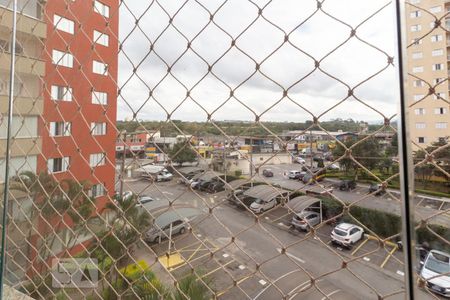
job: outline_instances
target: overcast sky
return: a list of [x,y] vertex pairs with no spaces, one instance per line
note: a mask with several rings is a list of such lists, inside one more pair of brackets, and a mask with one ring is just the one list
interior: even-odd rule
[[[213,113],[212,118],[216,120],[255,120],[255,115],[261,115],[261,121],[306,121],[322,114],[321,121],[336,118],[350,118],[375,122],[384,120],[380,115],[357,101],[352,97],[327,112],[331,108],[341,102],[347,95],[348,89],[344,84],[353,87],[383,69],[381,73],[355,89],[355,96],[389,116],[396,113],[398,101],[395,91],[395,68],[387,65],[387,55],[366,43],[370,43],[393,57],[395,52],[393,6],[389,5],[357,29],[356,34],[361,40],[354,37],[328,56],[333,49],[349,38],[352,29],[332,17],[354,27],[388,3],[382,0],[326,0],[323,4],[323,10],[310,17],[317,9],[316,1],[306,0],[275,0],[266,6],[266,1],[229,0],[222,6],[223,1],[212,0],[192,1],[169,0],[159,1],[162,8],[154,1],[124,0],[120,14],[120,38],[124,48],[119,59],[119,84],[122,88],[122,98],[118,98],[118,119],[132,118],[135,111],[139,120],[165,120],[167,115],[164,109],[171,113],[173,119],[192,121],[205,121],[208,113]],[[318,69],[314,71],[314,59],[320,61],[320,68],[343,82],[335,80]],[[212,13],[220,7],[211,23],[208,9]],[[255,63],[261,64],[260,71],[255,73]],[[289,34],[289,43],[284,43],[285,33]],[[236,39],[236,47],[231,47],[231,38]],[[289,98],[283,96],[283,89],[287,89]],[[139,28],[135,27],[136,18],[140,18]],[[259,19],[257,5],[263,9]],[[229,98],[231,89],[235,90],[234,97]],[[171,74],[167,74],[167,65],[171,66]],[[171,26],[168,14],[174,18]],[[190,97],[186,98],[186,90],[190,90]],[[188,41],[191,41],[191,49],[187,50]],[[208,64],[214,66],[208,73]],[[249,29],[241,33],[256,19]],[[137,73],[133,73],[133,67],[137,67]]]

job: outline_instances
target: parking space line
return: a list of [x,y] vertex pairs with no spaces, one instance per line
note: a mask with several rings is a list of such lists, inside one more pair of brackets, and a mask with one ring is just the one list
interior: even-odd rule
[[356,252],[361,248],[362,248],[362,246],[366,244],[369,240],[370,239],[366,239],[362,241],[358,246],[351,254],[352,256],[355,255]]
[[232,263],[236,260],[233,259],[232,260],[222,265],[221,265],[215,269],[209,272],[204,275],[203,275],[199,278],[204,278],[218,271],[219,270],[223,269],[223,268]]
[[[285,254],[289,257],[302,263],[306,263],[305,262],[304,260],[300,258],[295,256],[296,255],[290,254],[292,253],[285,252]],[[280,254],[281,253],[281,249],[279,248],[277,248],[277,250]]]
[[385,259],[380,266],[382,268],[384,268],[385,265],[393,254],[397,249],[397,246],[394,246],[393,248],[388,254]]
[[324,300],[328,298],[334,294],[335,294],[341,291],[342,290],[338,289],[326,295],[326,297],[324,297],[320,300]]
[[186,261],[190,261],[195,254],[199,251],[202,246],[202,244],[200,244],[196,250],[186,259]]

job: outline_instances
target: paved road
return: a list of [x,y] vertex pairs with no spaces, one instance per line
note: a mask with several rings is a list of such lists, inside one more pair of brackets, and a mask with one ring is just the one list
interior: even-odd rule
[[[206,268],[205,272],[215,272],[214,280],[217,290],[227,289],[220,299],[279,299],[287,295],[287,299],[324,299],[328,296],[333,299],[378,299],[377,293],[383,296],[403,289],[403,276],[389,273],[361,258],[347,263],[347,268],[342,268],[343,262],[349,260],[348,252],[337,249],[328,245],[326,240],[309,238],[291,234],[286,230],[264,222],[264,215],[261,222],[256,222],[249,212],[236,209],[223,201],[224,193],[210,195],[203,193],[194,193],[184,186],[175,182],[161,183],[149,186],[145,181],[127,183],[128,188],[136,192],[177,201],[180,203],[204,209],[205,213],[192,227],[194,240],[208,241],[215,246],[214,257],[219,256],[222,260],[216,260],[207,255],[207,260],[198,265],[198,268]],[[231,269],[240,271],[238,267],[242,266],[249,272],[244,279],[240,279],[237,287],[233,287],[233,283]],[[189,235],[185,235],[176,238],[174,249],[179,249],[178,242],[185,242]],[[229,255],[237,267],[231,268],[224,259],[224,254]],[[404,299],[402,294],[390,297],[389,299]],[[154,245],[155,249],[159,248],[168,249],[166,245]],[[215,207],[209,216],[206,207]],[[316,279],[313,287],[309,282],[311,277]],[[432,298],[423,293],[421,299]],[[285,254],[280,253],[281,249],[287,249]],[[230,243],[233,236],[235,243]],[[219,273],[223,269],[228,271]]]
[[[359,188],[353,191],[341,191],[338,189],[333,189],[333,195],[338,199],[346,203],[354,203],[359,206],[363,207],[401,215],[401,197],[397,190],[391,190],[383,196],[376,196],[368,195],[368,186],[358,184]],[[450,212],[434,208],[432,203],[425,201],[419,196],[415,201],[421,205],[415,205],[416,220],[428,220],[429,223],[441,225],[450,228]],[[290,170],[298,170],[302,168],[298,164],[294,165],[276,165],[266,166],[274,172],[274,177],[268,178],[260,176],[256,179],[278,185],[283,188],[301,191],[308,187],[298,180],[290,180],[283,175]],[[326,179],[319,184],[325,187],[330,187],[336,184],[336,180]]]

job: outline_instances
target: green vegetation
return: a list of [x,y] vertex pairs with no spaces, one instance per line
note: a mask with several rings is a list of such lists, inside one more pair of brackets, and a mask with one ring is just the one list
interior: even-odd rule
[[[214,135],[222,135],[221,131],[216,127],[219,127],[229,135],[251,135],[256,136],[269,134],[262,126],[254,122],[234,121],[213,121],[216,126],[209,122],[188,122],[177,120],[172,120],[173,124],[165,121],[117,121],[117,128],[119,131],[124,130],[131,132],[139,130],[143,127],[149,131],[159,130],[162,136],[173,137],[182,133],[180,131],[188,134],[192,134],[197,136]],[[328,121],[324,121],[319,124],[328,131],[335,131],[340,130],[354,132],[359,132],[362,126],[367,124],[361,121],[355,121],[351,119],[344,120],[342,119],[336,119]],[[311,120],[304,122],[260,122],[266,127],[276,134],[281,134],[285,131],[296,130],[303,130],[309,128],[313,123]],[[371,130],[378,129],[381,125],[368,125]]]
[[[337,201],[330,198],[321,197],[325,215],[327,219],[333,218],[335,216],[342,215],[338,218],[342,220],[340,221],[355,223],[355,219],[362,223],[365,227],[369,229],[374,233],[382,238],[388,238],[401,233],[402,227],[401,217],[393,214],[358,206],[351,206],[349,214],[341,215],[343,212],[343,206]],[[450,245],[443,241],[447,241],[450,240],[450,231],[445,227],[437,225],[428,225],[428,227],[421,227],[416,230],[416,235],[417,243],[427,242],[433,248],[446,251],[450,251]]]
[[176,143],[173,147],[169,152],[168,154],[171,160],[176,163],[180,165],[181,165],[186,162],[193,162],[196,160],[197,156],[196,152],[190,147],[189,143]]

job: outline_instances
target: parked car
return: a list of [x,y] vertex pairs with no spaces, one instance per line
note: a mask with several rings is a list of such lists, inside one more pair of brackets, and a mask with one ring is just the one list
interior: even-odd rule
[[267,200],[258,199],[254,200],[254,201],[250,206],[250,208],[253,212],[258,214],[273,208],[276,204],[276,199],[274,198],[271,199],[266,201]]
[[333,153],[325,153],[324,155],[324,159],[327,161],[333,161],[334,159],[333,155],[331,154]]
[[295,163],[304,164],[306,163],[306,160],[303,158],[299,156],[297,157],[295,157],[294,160]]
[[194,180],[193,180],[190,185],[192,189],[199,189],[200,184],[201,184],[206,180],[199,178]]
[[272,171],[273,170],[268,169],[264,169],[262,173],[264,175],[262,176],[269,177],[273,177],[274,175]]
[[302,182],[305,184],[313,184],[314,182],[318,182],[323,181],[324,178],[326,173],[325,170],[313,169],[311,169],[311,172],[307,172],[302,178]]
[[212,193],[216,193],[224,190],[225,188],[225,184],[221,181],[217,181],[215,182],[211,182],[206,189],[208,192]]
[[155,199],[149,196],[145,195],[140,195],[138,198],[138,205],[142,206],[143,205],[150,202],[155,201]]
[[340,169],[339,165],[335,163],[328,165],[327,168],[329,170],[339,171]]
[[386,193],[386,192],[382,185],[377,183],[371,183],[369,187],[369,193],[374,193],[375,196],[380,196]]
[[[123,200],[127,200],[131,198],[134,194],[132,191],[124,191],[122,194],[122,198]],[[116,197],[120,196],[119,195],[117,192]]]
[[209,187],[209,185],[213,183],[213,180],[203,180],[203,181],[199,183],[198,188],[198,189],[202,191],[206,191]]
[[302,212],[294,215],[292,219],[291,224],[295,229],[300,230],[306,231],[310,228],[315,226],[321,222],[320,214],[316,212],[310,211],[304,211]]
[[355,180],[343,180],[340,182],[339,189],[339,190],[343,191],[347,191],[352,190],[356,188],[357,184]]
[[168,181],[172,180],[173,176],[173,174],[167,171],[162,171],[156,175],[156,181],[159,182],[164,181]]
[[427,287],[429,290],[445,297],[450,297],[450,254],[441,251],[435,250],[431,250],[428,254],[420,271],[420,275],[426,282]]
[[[147,242],[152,242],[156,243],[172,234],[172,235],[179,234],[183,234],[188,228],[188,224],[187,226],[186,222],[181,219],[178,219],[171,222],[165,224],[161,224],[158,229],[156,226],[145,233],[144,240]],[[170,229],[170,228],[172,224],[172,229]]]
[[288,175],[288,178],[291,179],[298,179],[300,177],[301,171],[295,170],[291,170]]
[[232,191],[228,194],[227,199],[230,203],[231,204],[238,205],[240,202],[240,200],[243,196],[244,190],[240,189],[237,189]]
[[353,224],[347,223],[341,223],[336,226],[333,230],[331,234],[331,241],[336,244],[339,244],[345,247],[349,248],[362,239],[364,235],[364,231],[362,227]]

